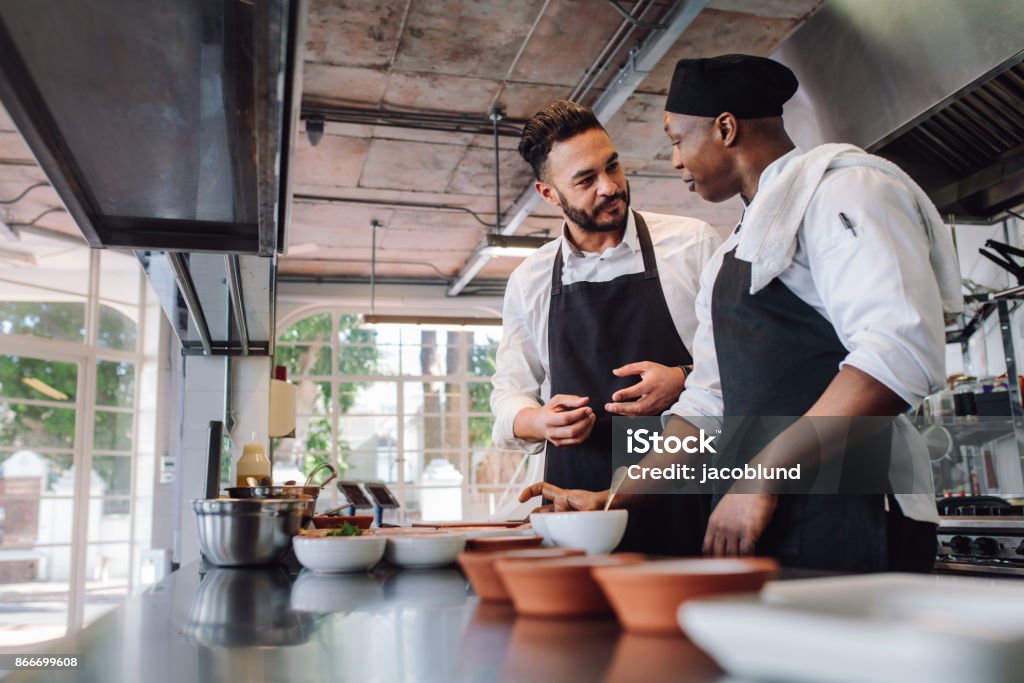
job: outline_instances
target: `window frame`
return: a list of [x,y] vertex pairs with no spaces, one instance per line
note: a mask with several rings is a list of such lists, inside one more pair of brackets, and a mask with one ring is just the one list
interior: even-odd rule
[[[73,364],[79,369],[74,404],[49,401],[44,403],[75,410],[75,437],[71,448],[31,448],[42,454],[50,452],[71,453],[75,471],[73,496],[38,496],[38,500],[73,500],[73,516],[70,543],[34,543],[31,548],[70,547],[70,566],[65,636],[81,629],[84,624],[90,589],[87,585],[88,555],[90,548],[105,545],[128,545],[128,561],[125,595],[130,596],[137,590],[138,550],[149,546],[148,537],[139,537],[137,503],[139,498],[137,462],[140,446],[141,378],[147,359],[145,354],[147,335],[160,331],[147,329],[147,306],[149,294],[141,267],[134,278],[139,289],[136,304],[101,296],[101,251],[89,249],[88,293],[85,298],[85,335],[82,341],[57,340],[23,334],[0,334],[0,354]],[[131,408],[97,405],[97,364],[104,361],[130,364],[134,367]],[[89,538],[89,511],[92,500],[128,500],[128,537],[123,540],[109,541]],[[133,352],[99,346],[101,306],[113,302],[116,310],[133,307],[137,310],[135,345]],[[128,494],[121,493],[92,496],[89,489],[94,456],[114,455],[131,459]],[[132,415],[130,449],[113,451],[94,448],[94,431],[98,412],[127,413]],[[44,292],[80,297],[80,293],[53,287],[27,285]],[[32,645],[18,645],[7,648],[0,644],[0,652],[21,650]],[[40,403],[37,399],[0,399],[5,402]],[[6,276],[2,281],[16,283],[15,279]],[[4,452],[21,450],[4,448]]]
[[[405,471],[411,454],[429,455],[458,453],[458,469],[462,476],[460,488],[463,515],[474,508],[473,497],[499,491],[504,498],[518,494],[523,482],[512,481],[501,484],[477,484],[472,471],[473,452],[484,448],[501,451],[491,443],[474,445],[470,440],[470,418],[494,418],[493,413],[471,409],[470,384],[490,384],[490,376],[473,373],[470,367],[470,353],[474,345],[474,331],[455,326],[435,328],[446,333],[444,341],[433,344],[418,344],[447,350],[454,345],[455,369],[445,366],[443,373],[434,375],[407,374],[402,363],[403,349],[418,346],[405,341],[406,330],[421,329],[414,325],[400,325],[398,345],[387,342],[381,345],[398,348],[399,366],[394,374],[340,374],[339,369],[339,350],[343,344],[339,336],[339,316],[362,314],[334,306],[303,307],[278,320],[275,343],[277,347],[316,347],[329,346],[331,350],[331,375],[288,375],[289,382],[331,382],[331,394],[328,413],[312,417],[330,420],[331,431],[330,456],[333,463],[340,462],[339,427],[341,417],[355,417],[379,415],[375,413],[341,413],[339,397],[341,384],[362,383],[385,383],[394,385],[396,412],[379,413],[380,417],[397,417],[396,458],[393,465],[403,473],[395,476],[394,492],[400,504],[400,521],[406,521],[409,494],[419,490],[440,488],[418,483],[419,473],[411,477]],[[436,383],[456,385],[463,398],[452,411],[432,412],[406,412],[406,384]],[[427,448],[422,444],[407,448],[409,420],[426,417],[456,417],[459,427],[458,445],[446,444],[439,448]],[[328,340],[282,340],[282,336],[293,326],[307,319],[324,314],[330,315],[330,335]],[[344,346],[373,347],[377,344],[364,342],[349,343]],[[520,467],[516,472],[524,472],[526,468]]]

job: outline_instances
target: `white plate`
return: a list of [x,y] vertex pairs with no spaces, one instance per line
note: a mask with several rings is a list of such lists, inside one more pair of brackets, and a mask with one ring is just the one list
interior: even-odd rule
[[435,533],[400,535],[390,535],[386,537],[387,547],[385,553],[387,560],[396,566],[412,568],[445,566],[454,562],[457,556],[465,547],[466,536],[453,533],[441,532]]
[[324,537],[297,536],[292,539],[296,557],[303,566],[317,573],[337,573],[367,570],[379,562],[385,551],[386,542],[384,538],[369,536],[346,536]]
[[679,621],[688,636],[734,676],[799,681],[897,683],[924,681],[931,683],[1008,683],[1020,681],[1024,665],[1024,587],[1007,580],[900,574],[878,574],[767,583],[760,597],[740,597],[690,601],[679,607]]
[[532,531],[527,529],[489,527],[465,527],[463,528],[453,528],[439,530],[444,533],[453,533],[465,536],[468,539],[532,535]]

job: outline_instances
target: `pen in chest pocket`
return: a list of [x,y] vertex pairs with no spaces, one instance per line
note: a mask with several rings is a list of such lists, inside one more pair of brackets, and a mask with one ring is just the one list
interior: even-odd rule
[[855,238],[858,235],[853,224],[847,216],[841,211],[838,215],[845,229],[849,230]]

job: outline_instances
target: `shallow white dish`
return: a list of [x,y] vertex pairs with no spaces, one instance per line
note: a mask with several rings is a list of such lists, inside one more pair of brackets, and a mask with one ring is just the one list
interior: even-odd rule
[[982,578],[897,574],[868,575],[767,583],[760,597],[728,598],[689,601],[679,608],[679,623],[691,638],[733,676],[797,681],[897,683],[924,681],[931,683],[1009,683],[1019,681],[1024,661],[1024,586]]
[[468,539],[490,538],[495,537],[532,535],[529,529],[506,528],[484,527],[466,527],[464,528],[457,528],[445,529],[439,530],[443,533],[453,533],[465,536]]
[[428,534],[442,533],[440,530],[427,527],[385,527],[381,528],[372,528],[364,532],[364,535],[381,536],[421,535]]
[[297,536],[292,539],[296,557],[303,566],[317,573],[340,573],[367,570],[379,562],[384,554],[386,546],[386,539],[372,536],[346,536],[324,537]]
[[601,554],[610,552],[618,546],[625,532],[628,519],[628,511],[624,509],[601,511],[581,511],[550,513],[545,513],[543,524],[557,546],[583,549],[588,554]]
[[301,572],[292,586],[290,597],[290,605],[293,610],[318,613],[350,612],[364,610],[372,610],[378,607],[384,595],[384,583],[367,573],[355,573],[331,575],[315,573],[308,569]]
[[439,567],[454,563],[457,556],[465,547],[466,537],[460,534],[444,532],[429,533],[387,536],[385,556],[388,561],[397,566],[411,568]]

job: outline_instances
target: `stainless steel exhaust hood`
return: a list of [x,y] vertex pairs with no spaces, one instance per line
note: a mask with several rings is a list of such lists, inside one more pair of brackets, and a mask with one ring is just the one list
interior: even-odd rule
[[824,142],[850,142],[898,163],[929,193],[943,215],[952,214],[958,222],[992,223],[1024,203],[1024,49],[1024,3],[999,0],[830,0],[771,56],[792,67],[802,84],[799,93],[786,107],[787,131],[804,149]]
[[270,257],[283,242],[281,189],[287,185],[288,157],[298,101],[291,102],[298,1],[264,0],[254,3],[202,0],[137,0],[126,4],[101,0],[53,0],[43,3],[22,0],[0,3],[0,98],[91,247],[250,253]]
[[103,0],[13,1],[0,3],[0,98],[90,246],[135,249],[187,354],[272,354],[276,255],[286,243],[291,200],[289,180],[300,99],[305,0],[173,0],[137,0],[126,4]]

